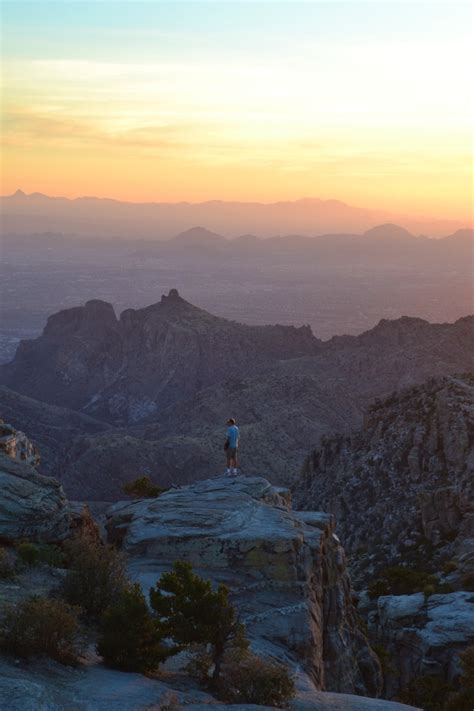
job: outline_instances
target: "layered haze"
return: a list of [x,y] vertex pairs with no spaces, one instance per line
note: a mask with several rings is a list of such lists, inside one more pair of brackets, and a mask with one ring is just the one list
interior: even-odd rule
[[472,104],[469,100],[472,58],[471,5],[460,3],[262,3],[42,2],[3,2],[3,194],[12,193],[18,188],[69,197],[93,195],[137,202],[161,202],[222,200],[274,202],[310,196],[338,200],[396,214],[458,220],[465,225],[472,221]]

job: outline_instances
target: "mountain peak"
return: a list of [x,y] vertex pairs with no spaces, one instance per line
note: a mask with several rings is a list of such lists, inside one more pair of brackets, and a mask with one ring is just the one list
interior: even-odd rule
[[172,288],[171,290],[170,288],[168,295],[163,294],[161,298],[161,303],[178,303],[186,301],[180,296],[178,291],[176,288]]
[[200,226],[195,226],[175,236],[171,241],[174,242],[178,242],[182,244],[215,244],[224,241],[225,238],[221,235],[211,231],[204,227]]
[[381,239],[413,238],[413,235],[406,229],[394,223],[387,223],[378,225],[366,231],[363,236],[367,237]]

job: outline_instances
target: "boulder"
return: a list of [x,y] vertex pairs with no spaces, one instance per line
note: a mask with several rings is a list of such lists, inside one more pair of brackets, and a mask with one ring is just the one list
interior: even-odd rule
[[280,659],[305,673],[311,681],[312,688],[376,696],[381,690],[381,674],[379,664],[360,627],[352,601],[352,592],[343,549],[334,533],[334,517],[323,513],[292,511],[288,490],[274,487],[265,479],[258,477],[220,477],[166,492],[158,498],[116,504],[109,510],[107,526],[109,539],[120,544],[130,557],[130,571],[147,592],[163,571],[168,570],[176,559],[188,560],[200,575],[228,585],[256,652]]
[[56,480],[39,475],[32,466],[0,452],[0,541],[13,542],[24,539],[40,542],[51,542],[63,540],[69,535],[70,517],[67,501],[61,486]]

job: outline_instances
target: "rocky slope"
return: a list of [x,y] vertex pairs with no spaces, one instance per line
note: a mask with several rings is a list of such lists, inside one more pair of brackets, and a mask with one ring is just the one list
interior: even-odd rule
[[0,368],[0,382],[20,392],[50,403],[80,410],[117,423],[135,422],[157,412],[169,404],[188,397],[207,385],[264,368],[277,359],[317,353],[319,343],[308,327],[264,326],[247,326],[216,317],[186,302],[174,288],[160,302],[144,309],[127,309],[117,320],[112,305],[95,299],[84,306],[62,311],[50,317],[42,335],[34,341],[21,341],[13,362]]
[[[7,704],[8,711],[48,711],[70,709],[77,711],[153,711],[172,708],[186,709],[190,711],[206,711],[216,708],[232,711],[271,711],[270,707],[250,704],[224,704],[176,675],[168,675],[163,679],[150,678],[131,673],[122,673],[93,662],[80,669],[65,668],[53,663],[40,663],[16,664],[10,661],[0,659],[0,703]],[[304,689],[298,692],[297,697],[290,705],[291,711],[411,711],[414,707],[384,700]]]
[[363,428],[352,435],[329,437],[306,460],[302,474],[293,486],[296,505],[303,508],[321,508],[335,514],[341,536],[349,553],[353,555],[353,570],[358,581],[367,580],[381,567],[402,562],[420,563],[436,571],[448,560],[456,559],[459,571],[468,572],[474,561],[474,492],[473,488],[474,452],[474,378],[468,375],[429,381],[423,385],[409,389],[373,405],[368,411]]
[[107,528],[110,540],[120,544],[130,557],[130,570],[146,589],[177,559],[189,560],[201,575],[228,585],[256,650],[302,667],[317,689],[372,695],[378,695],[381,681],[380,668],[359,625],[352,601],[350,580],[347,573],[343,549],[334,533],[334,522],[330,515],[313,512],[296,512],[291,509],[288,490],[272,487],[264,478],[210,479],[181,489],[165,492],[158,499],[116,504],[109,513]]

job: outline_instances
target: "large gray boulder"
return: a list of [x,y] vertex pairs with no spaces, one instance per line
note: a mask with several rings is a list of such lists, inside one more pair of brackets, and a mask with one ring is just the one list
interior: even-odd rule
[[66,498],[60,484],[52,478],[41,476],[32,466],[0,452],[0,540],[4,542],[13,542],[24,539],[40,542],[52,542],[62,540],[69,535],[70,515]]
[[147,592],[163,571],[168,570],[177,558],[191,562],[198,573],[217,582],[227,583],[245,624],[254,649],[259,653],[279,658],[308,675],[312,688],[376,696],[381,690],[380,666],[361,629],[352,603],[350,582],[343,550],[334,532],[334,519],[325,513],[292,511],[288,490],[273,487],[264,478],[221,478],[200,482],[181,489],[167,491],[158,498],[117,504],[109,510],[107,527],[110,540],[120,543],[130,557],[130,571]]

